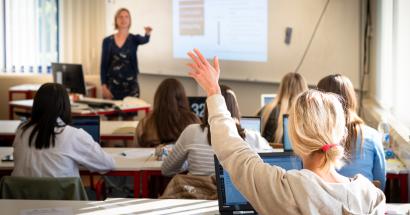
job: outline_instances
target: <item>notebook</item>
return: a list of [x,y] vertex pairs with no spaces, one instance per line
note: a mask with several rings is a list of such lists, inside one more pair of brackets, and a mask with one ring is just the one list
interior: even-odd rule
[[260,117],[241,117],[240,121],[241,127],[242,127],[248,130],[253,130],[257,132],[260,132],[261,128],[261,121]]
[[[215,169],[217,186],[219,211],[222,214],[256,214],[255,210],[240,192],[236,188],[233,184],[228,173],[226,172],[220,164],[216,156],[214,156]],[[290,152],[282,152],[278,153],[259,153],[259,155],[264,161],[266,163],[279,166],[287,170],[295,169],[302,170],[302,162],[297,156]]]
[[98,116],[74,116],[72,120],[72,126],[77,128],[81,128],[82,129],[92,136],[93,139],[98,143],[100,143],[100,117]]
[[289,115],[287,114],[283,114],[283,141],[283,145],[284,151],[293,151],[291,141],[289,135],[288,121]]

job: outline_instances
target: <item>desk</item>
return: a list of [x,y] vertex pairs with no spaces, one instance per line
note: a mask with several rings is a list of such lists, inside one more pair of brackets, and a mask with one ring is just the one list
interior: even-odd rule
[[[17,85],[9,88],[9,101],[12,101],[15,94],[24,94],[24,98],[26,99],[30,99],[34,98],[34,95],[37,90],[38,92],[38,90],[42,84],[24,84],[20,85]],[[96,86],[91,84],[86,83],[86,87],[87,95],[88,95],[95,98],[96,96]]]
[[[100,132],[101,140],[133,140],[135,133],[136,128],[138,124],[138,121],[100,121]],[[0,137],[9,140],[13,140],[15,136],[16,131],[21,122],[22,121],[16,120],[0,120]]]
[[[162,161],[156,161],[154,154],[155,148],[103,148],[106,152],[112,156],[115,161],[115,166],[113,170],[104,175],[117,176],[130,176],[134,178],[134,196],[138,199],[141,188],[140,185],[140,181],[141,175],[148,175],[144,173],[145,171],[154,172],[160,172],[162,163]],[[0,175],[9,175],[14,167],[14,162],[0,162]],[[13,147],[0,147],[0,157],[7,155],[13,154]],[[143,178],[142,182],[143,197],[148,196],[148,180]],[[81,175],[96,175],[99,173],[91,173],[84,169],[81,169]],[[91,179],[91,184],[94,185],[93,181]],[[122,154],[125,153],[125,156]]]
[[386,162],[386,172],[387,172],[386,176],[387,180],[391,180],[396,179],[399,181],[400,187],[400,199],[402,203],[408,203],[408,170],[404,164],[399,160],[399,159],[396,158],[392,159],[387,159]]
[[[72,114],[82,116],[103,115],[109,115],[116,114],[120,111],[126,113],[135,113],[140,111],[144,111],[147,114],[150,110],[151,105],[140,99],[141,103],[137,104],[128,104],[122,101],[111,101],[118,109],[113,108],[99,109],[82,109],[72,108]],[[17,100],[9,102],[9,118],[11,121],[14,117],[15,108],[22,109],[26,111],[31,111],[33,104],[33,99],[27,99],[25,100]],[[99,99],[91,99],[87,98],[87,100],[94,101],[92,100],[98,101],[102,101]]]
[[206,215],[215,214],[219,214],[218,205],[218,201],[206,200],[196,200],[174,199],[133,199],[114,198],[103,201],[76,201],[46,200],[18,200],[0,199],[0,207],[2,211],[2,214],[13,215],[20,215],[22,210],[49,208],[66,208],[74,214],[89,215],[99,215],[142,214],[201,214]]
[[[21,215],[21,212],[34,209],[57,208],[65,208],[73,214],[88,215],[104,215],[108,214],[112,215],[129,214],[197,214],[208,215],[219,214],[218,201],[214,200],[199,200],[177,199],[138,199],[116,198],[110,198],[103,201],[74,201],[52,200],[20,200],[0,199],[0,207],[2,211],[2,214],[13,215]],[[386,204],[386,214],[409,214],[410,208],[410,204]]]

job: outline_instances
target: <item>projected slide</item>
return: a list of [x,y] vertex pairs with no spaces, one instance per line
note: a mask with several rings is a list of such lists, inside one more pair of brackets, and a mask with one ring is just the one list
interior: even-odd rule
[[267,61],[267,9],[267,0],[173,0],[173,53],[175,58],[187,58],[186,53],[196,47],[200,49],[208,59],[218,54],[220,59],[228,60],[249,61],[256,61],[263,62]]

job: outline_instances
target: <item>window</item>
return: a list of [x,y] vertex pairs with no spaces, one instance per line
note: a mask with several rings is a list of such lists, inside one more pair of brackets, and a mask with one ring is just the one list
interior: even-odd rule
[[2,1],[0,0],[0,73],[3,73],[5,70],[5,54],[4,43],[5,45],[4,36],[4,23],[5,19],[4,8],[4,1]]
[[408,128],[410,128],[410,115],[407,113],[410,106],[410,100],[407,93],[410,92],[410,12],[410,1],[406,0],[380,0],[379,23],[379,34],[380,36],[378,54],[378,60],[377,83],[376,96],[380,104],[387,109]]
[[50,72],[49,65],[53,62],[58,61],[58,0],[4,0],[5,22],[4,20],[5,30],[4,34],[5,38],[4,47],[5,45],[5,61],[6,73],[23,74]]
[[393,97],[393,101],[392,111],[395,116],[400,119],[410,128],[410,115],[408,111],[410,104],[410,100],[408,94],[410,91],[410,25],[410,1],[406,0],[394,0],[393,37],[393,77],[394,83],[393,87],[394,91],[392,97]]

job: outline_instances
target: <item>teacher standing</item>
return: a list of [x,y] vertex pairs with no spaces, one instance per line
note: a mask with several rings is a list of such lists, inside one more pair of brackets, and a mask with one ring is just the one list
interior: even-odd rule
[[138,66],[137,52],[138,46],[148,43],[152,29],[151,27],[144,27],[145,31],[144,37],[138,34],[135,35],[128,32],[131,25],[131,18],[129,10],[125,8],[121,8],[116,12],[114,20],[117,33],[104,38],[102,47],[101,72],[100,70],[103,98],[108,99],[122,100],[126,96],[140,97],[140,92],[138,78],[139,71]]

